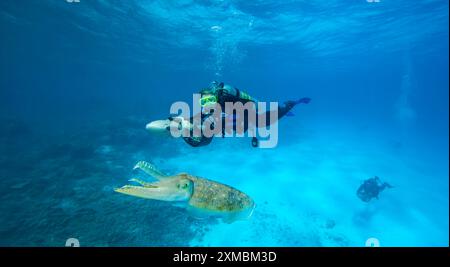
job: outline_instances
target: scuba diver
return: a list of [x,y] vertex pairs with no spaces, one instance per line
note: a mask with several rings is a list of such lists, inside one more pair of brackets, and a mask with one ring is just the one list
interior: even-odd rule
[[[221,82],[213,81],[209,87],[205,88],[200,91],[200,100],[199,100],[202,111],[200,115],[201,119],[201,127],[207,119],[212,119],[212,113],[206,113],[205,108],[209,106],[220,105],[222,112],[221,117],[226,122],[231,122],[233,125],[233,130],[236,125],[236,113],[232,114],[225,114],[225,103],[230,103],[234,104],[238,102],[242,103],[244,105],[249,102],[257,104],[258,100],[254,98],[245,92],[233,86]],[[306,97],[295,101],[285,101],[283,106],[278,106],[278,120],[284,116],[294,116],[290,111],[294,106],[301,103],[308,104],[311,99]],[[183,137],[186,143],[194,147],[204,146],[209,144],[212,140],[213,136],[209,137],[202,135],[198,137],[194,136],[191,133],[190,137]],[[158,131],[163,128],[164,129],[170,131],[170,126],[174,121],[174,117],[170,117],[165,121],[156,121],[148,124],[146,128],[151,131]],[[192,133],[194,125],[192,116],[189,120],[178,117],[181,120],[177,126],[178,129],[185,128],[189,129]],[[248,115],[246,111],[244,113],[244,132],[248,131]],[[266,111],[266,126],[275,122],[270,120],[270,111]],[[257,147],[259,143],[257,137],[252,137],[252,146]],[[225,136],[225,123],[222,123],[222,137]],[[210,121],[213,128],[214,126],[214,121]],[[257,121],[259,116],[256,117]]]
[[[245,92],[233,86],[221,82],[213,81],[209,87],[201,90],[200,106],[203,108],[207,106],[219,104],[222,111],[225,111],[225,103],[229,102],[233,104],[240,102],[244,105],[249,102],[257,103],[259,101]],[[278,119],[279,119],[286,115],[290,116],[294,115],[290,111],[294,106],[301,103],[308,104],[311,99],[306,97],[295,101],[286,101],[283,106],[278,106]],[[194,137],[183,137],[184,140],[190,145],[194,147],[208,145],[211,141],[213,137],[207,137],[203,135],[200,137]],[[229,121],[236,122],[236,114],[224,114],[223,112],[222,118]],[[248,114],[245,113],[244,124],[244,132],[246,132],[248,128]],[[266,111],[266,121],[265,125],[269,125],[274,122],[270,122],[270,111]],[[257,147],[259,143],[257,137],[252,137],[252,146]],[[211,114],[204,114],[203,111],[201,115],[202,119],[202,122],[209,118]],[[222,125],[222,138],[225,134],[225,122]]]
[[373,198],[379,199],[378,198],[379,193],[383,191],[386,188],[392,188],[394,187],[389,184],[385,182],[383,184],[379,178],[380,177],[375,176],[364,181],[357,191],[357,195],[361,200],[365,202],[368,202]]

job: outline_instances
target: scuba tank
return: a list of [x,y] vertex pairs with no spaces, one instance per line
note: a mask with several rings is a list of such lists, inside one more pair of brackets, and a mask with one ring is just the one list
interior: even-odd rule
[[226,84],[225,85],[222,81],[219,85],[217,82],[213,82],[214,89],[217,90],[221,90],[219,91],[220,93],[219,98],[222,96],[231,96],[236,97],[240,99],[254,102],[258,102],[255,98],[251,97],[248,93],[244,92],[233,86]]
[[254,102],[258,102],[258,100],[252,97],[247,93],[243,91],[242,91],[235,87],[227,84],[225,84],[222,82],[212,81],[209,88],[206,88],[201,91],[201,93],[205,93],[213,94],[218,92],[217,96],[219,99],[223,96],[224,97],[230,96],[228,97],[235,97],[240,98],[240,99]]

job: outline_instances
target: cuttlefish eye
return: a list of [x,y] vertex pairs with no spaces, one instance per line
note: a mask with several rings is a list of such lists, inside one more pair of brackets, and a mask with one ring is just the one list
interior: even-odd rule
[[187,182],[182,182],[184,183],[179,183],[177,184],[177,188],[181,189],[185,189],[189,187],[189,183]]

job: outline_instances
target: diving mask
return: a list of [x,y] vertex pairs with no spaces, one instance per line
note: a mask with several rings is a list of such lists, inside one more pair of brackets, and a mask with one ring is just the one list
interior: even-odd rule
[[200,102],[200,106],[203,107],[210,105],[212,105],[216,104],[218,99],[217,98],[215,95],[206,95],[202,97],[201,97],[199,101]]

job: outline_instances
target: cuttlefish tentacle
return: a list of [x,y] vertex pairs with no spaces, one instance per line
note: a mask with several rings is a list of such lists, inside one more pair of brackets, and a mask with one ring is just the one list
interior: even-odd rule
[[182,176],[172,176],[170,177],[166,177],[162,180],[152,183],[145,182],[137,179],[131,179],[131,181],[140,184],[140,186],[126,185],[120,188],[116,188],[115,191],[121,193],[138,197],[166,201],[188,201],[192,195],[193,187],[193,182],[190,180]]
[[168,176],[156,168],[153,164],[143,161],[139,161],[133,168],[134,170],[139,169],[143,171],[147,174],[159,180],[161,180],[167,178]]
[[122,187],[114,190],[118,192],[129,195],[143,198],[160,200],[167,201],[175,201],[175,199],[172,194],[163,188],[155,187],[148,187],[138,186],[126,185]]
[[133,178],[127,181],[132,182],[134,182],[139,184],[144,187],[152,188],[156,188],[157,186],[152,183],[146,182],[142,180],[135,178]]

